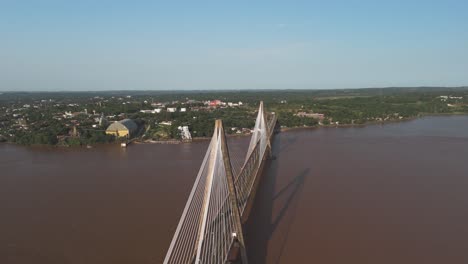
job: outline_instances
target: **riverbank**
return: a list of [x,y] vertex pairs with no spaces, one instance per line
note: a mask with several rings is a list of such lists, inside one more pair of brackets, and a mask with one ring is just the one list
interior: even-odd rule
[[[365,127],[372,125],[382,125],[394,123],[399,123],[411,121],[421,118],[435,116],[433,117],[442,116],[468,116],[468,113],[460,112],[453,113],[422,113],[417,116],[408,118],[387,120],[381,121],[370,121],[363,124],[339,124],[321,125],[311,126],[289,127],[281,127],[280,130],[282,132],[305,129],[333,128]],[[39,147],[62,148],[92,148],[102,146],[120,144],[120,141],[117,141],[109,143],[101,143],[86,145],[24,145],[13,142],[5,141],[1,142],[0,140],[0,144],[10,144],[29,147]],[[134,143],[139,144],[177,144],[208,141],[212,137],[196,137],[189,141],[185,141],[173,139],[157,140],[135,140]],[[251,133],[247,134],[231,134],[225,135],[229,138],[239,138],[251,136]]]
[[309,126],[293,127],[281,127],[279,131],[284,132],[293,130],[308,129],[331,128],[338,128],[361,127],[366,127],[372,125],[382,125],[396,123],[401,123],[415,120],[426,117],[449,116],[468,116],[468,113],[460,112],[454,113],[436,113],[438,114],[430,113],[421,113],[419,116],[400,119],[396,119],[380,121],[371,121],[361,124],[341,124],[335,125],[337,124]]
[[284,132],[293,130],[306,129],[312,129],[317,128],[315,129],[324,128],[339,128],[360,127],[364,127],[372,125],[385,124],[404,122],[405,122],[417,119],[419,117],[415,117],[413,118],[409,118],[397,120],[377,121],[367,122],[363,124],[339,124],[321,125],[311,126],[291,127],[281,127],[279,131]]

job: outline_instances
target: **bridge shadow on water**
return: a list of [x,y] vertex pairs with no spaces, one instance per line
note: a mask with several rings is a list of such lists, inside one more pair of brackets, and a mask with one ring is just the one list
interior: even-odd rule
[[[273,145],[273,155],[276,159],[267,161],[265,165],[263,175],[257,193],[250,217],[244,227],[246,236],[247,252],[249,263],[262,264],[279,263],[289,236],[290,228],[294,221],[295,213],[302,190],[309,172],[310,168],[301,169],[299,173],[293,177],[286,185],[276,192],[275,189],[277,184],[278,178],[286,175],[280,175],[278,164],[282,151],[288,148],[287,147],[297,141],[292,138],[281,144],[281,133],[275,137]],[[268,246],[275,233],[275,237],[274,248]]]

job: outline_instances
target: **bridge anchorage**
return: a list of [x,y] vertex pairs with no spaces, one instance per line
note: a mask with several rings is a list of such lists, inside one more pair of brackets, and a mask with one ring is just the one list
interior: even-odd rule
[[216,120],[214,133],[183,212],[163,264],[248,264],[243,231],[243,225],[246,221],[250,212],[265,161],[271,153],[271,145],[270,141],[278,118],[274,113],[266,114],[263,109],[263,102],[260,102],[257,118],[245,159],[236,165],[235,159],[230,156],[223,125],[221,120]]

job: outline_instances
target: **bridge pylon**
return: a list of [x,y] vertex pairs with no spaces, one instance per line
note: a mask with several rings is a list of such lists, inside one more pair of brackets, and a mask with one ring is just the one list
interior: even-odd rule
[[[218,119],[215,124],[215,132],[218,128],[220,137],[222,154],[223,154],[223,160],[226,171],[226,176],[229,188],[229,201],[231,204],[235,226],[238,231],[239,232],[235,234],[235,238],[232,243],[225,263],[239,263],[246,264],[248,263],[245,244],[244,236],[242,228],[241,214],[240,213],[237,202],[238,200],[235,186],[234,181],[235,179],[233,173],[229,151],[222,121]],[[236,257],[238,249],[240,252],[240,258]]]
[[207,263],[220,264],[226,263],[248,264],[240,212],[237,202],[238,201],[228,146],[222,121],[216,120],[213,136],[191,193],[163,264],[178,263],[188,263],[203,264]]

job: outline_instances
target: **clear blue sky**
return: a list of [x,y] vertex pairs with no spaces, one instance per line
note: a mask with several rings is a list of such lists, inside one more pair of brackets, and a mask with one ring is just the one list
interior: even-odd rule
[[407,0],[370,1],[183,1],[107,1],[103,0],[37,1],[0,1],[0,90],[95,90],[118,89],[316,89],[397,86],[455,86],[468,85],[468,0],[415,1]]

